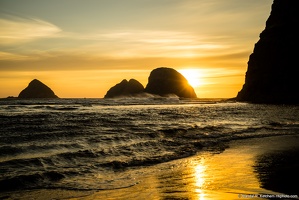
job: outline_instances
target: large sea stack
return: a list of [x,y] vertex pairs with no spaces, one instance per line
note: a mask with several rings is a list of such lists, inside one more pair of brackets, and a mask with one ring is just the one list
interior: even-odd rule
[[33,79],[25,89],[21,91],[18,97],[19,98],[58,98],[50,88],[38,80],[37,79]]
[[133,96],[134,96],[143,92],[144,90],[144,88],[142,84],[136,80],[134,79],[130,79],[128,82],[125,78],[124,80],[112,87],[108,90],[104,98],[124,97]]
[[185,77],[174,69],[162,67],[163,68],[158,68],[153,70],[150,74],[149,78],[148,79],[148,83],[145,89],[145,92],[162,96],[165,96],[173,94],[179,96],[177,97],[190,98],[197,98],[196,94],[193,89],[189,84]]
[[266,28],[260,35],[260,40],[255,45],[254,50],[249,59],[245,82],[242,89],[238,94],[236,99],[239,101],[245,101],[255,103],[286,104],[299,104],[299,94],[298,90],[299,82],[299,56],[299,31],[298,27],[299,23],[299,0],[274,0],[271,13],[266,23]]

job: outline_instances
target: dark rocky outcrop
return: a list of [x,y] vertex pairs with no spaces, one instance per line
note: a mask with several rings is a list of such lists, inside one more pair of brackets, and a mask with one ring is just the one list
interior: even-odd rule
[[299,103],[299,91],[298,93],[299,79],[298,77],[299,73],[298,55],[299,51],[299,31],[298,27],[299,21],[299,0],[274,0],[271,13],[266,23],[266,28],[260,35],[260,39],[256,44],[253,52],[250,56],[248,64],[248,69],[246,74],[245,83],[242,89],[236,97],[237,101],[245,101],[255,103],[293,104]]
[[125,78],[124,80],[109,89],[104,98],[110,98],[126,96],[133,96],[137,94],[142,93],[144,90],[144,88],[142,84],[136,80],[134,79],[130,79],[128,82]]
[[18,97],[19,98],[58,98],[50,88],[38,80],[37,79],[33,79],[25,89],[21,91]]
[[256,164],[254,166],[254,171],[258,174],[256,174],[262,188],[273,191],[285,194],[293,195],[294,194],[298,194],[298,185],[293,183],[292,180],[290,183],[290,177],[295,180],[299,180],[299,170],[298,172],[299,164],[299,148],[293,145],[292,148],[288,149],[271,152],[259,155],[256,160]]
[[148,83],[145,89],[145,92],[162,96],[173,94],[177,95],[178,97],[189,98],[197,98],[196,94],[193,89],[189,84],[185,77],[175,70],[171,68],[167,68],[161,67],[163,68],[158,68],[153,70],[150,75],[148,79]]

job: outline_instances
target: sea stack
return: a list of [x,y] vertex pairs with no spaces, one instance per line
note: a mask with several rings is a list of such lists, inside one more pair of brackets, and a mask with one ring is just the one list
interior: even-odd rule
[[297,26],[299,23],[299,0],[274,0],[271,13],[266,23],[265,30],[260,35],[260,39],[255,45],[253,52],[250,56],[248,64],[248,69],[246,73],[245,83],[242,89],[236,97],[237,101],[243,101],[255,103],[284,104],[299,104],[299,91],[298,93],[299,79],[298,77],[299,73],[298,57],[299,51],[299,30]]
[[134,96],[143,92],[144,90],[144,88],[142,84],[136,80],[135,79],[131,79],[128,81],[125,79],[119,83],[109,89],[104,97],[105,98],[123,97]]
[[162,68],[158,68],[153,70],[150,74],[150,75],[148,79],[148,83],[145,89],[145,92],[162,96],[172,95],[173,94],[179,96],[177,97],[190,98],[197,98],[197,96],[192,86],[190,86],[188,82],[184,76],[175,70],[171,68],[167,68],[163,67]]
[[50,88],[38,80],[37,79],[33,79],[25,89],[21,91],[18,97],[19,98],[58,98]]

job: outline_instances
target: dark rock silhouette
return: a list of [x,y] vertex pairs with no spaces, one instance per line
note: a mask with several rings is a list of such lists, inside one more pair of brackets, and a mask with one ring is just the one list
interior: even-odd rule
[[137,94],[142,93],[144,90],[144,88],[142,84],[136,80],[134,79],[130,79],[128,82],[126,79],[122,80],[122,81],[111,88],[110,88],[104,97],[105,98],[111,98],[125,96],[133,96]]
[[18,97],[19,98],[58,98],[50,88],[38,80],[37,79],[33,79],[25,89],[21,91]]
[[255,103],[293,104],[299,103],[299,91],[298,93],[299,80],[298,76],[299,72],[298,60],[299,34],[299,30],[297,26],[299,23],[299,11],[298,13],[299,4],[299,0],[274,0],[271,13],[266,23],[266,28],[260,35],[260,40],[255,45],[254,51],[250,56],[248,64],[248,69],[246,74],[245,83],[242,89],[238,94],[236,98],[237,101],[245,101]]
[[299,147],[292,147],[292,149],[288,149],[286,150],[263,154],[257,157],[256,163],[254,166],[254,170],[257,174],[257,177],[260,183],[262,188],[273,191],[277,192],[291,195],[298,194],[298,185],[294,184],[290,179],[298,180],[299,176],[299,170],[298,172],[299,162]]
[[145,89],[145,92],[162,96],[173,94],[174,94],[180,97],[189,98],[197,98],[193,88],[191,87],[185,77],[175,70],[171,68],[167,68],[161,67],[163,68],[158,68],[153,70],[150,75],[148,79],[148,83]]

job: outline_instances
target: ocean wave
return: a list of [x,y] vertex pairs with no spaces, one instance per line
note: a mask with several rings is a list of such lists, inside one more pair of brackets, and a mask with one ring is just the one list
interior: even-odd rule
[[71,106],[46,106],[46,109],[52,110],[63,111],[69,111],[78,110],[79,109],[78,105],[77,107]]
[[1,180],[0,181],[0,192],[7,191],[11,191],[27,189],[36,189],[42,187],[40,186],[45,187],[45,185],[49,185],[50,187],[54,183],[66,177],[62,174],[58,172],[54,171],[47,171],[49,172],[40,173],[36,173],[25,175],[19,175]]
[[[122,184],[129,187],[135,184],[134,180],[126,181],[131,177],[125,176],[118,180],[114,173],[123,174],[127,170],[156,164],[193,155],[200,151],[221,152],[226,148],[229,141],[254,137],[263,137],[276,135],[299,134],[299,110],[297,106],[254,105],[242,103],[230,103],[194,100],[168,99],[115,99],[111,100],[103,99],[75,99],[10,101],[0,105],[0,185],[2,191],[38,188],[59,188],[84,190],[118,188]],[[99,173],[104,174],[101,178],[95,178]],[[113,174],[109,179],[105,174]],[[90,184],[86,184],[86,180],[90,180]]]

